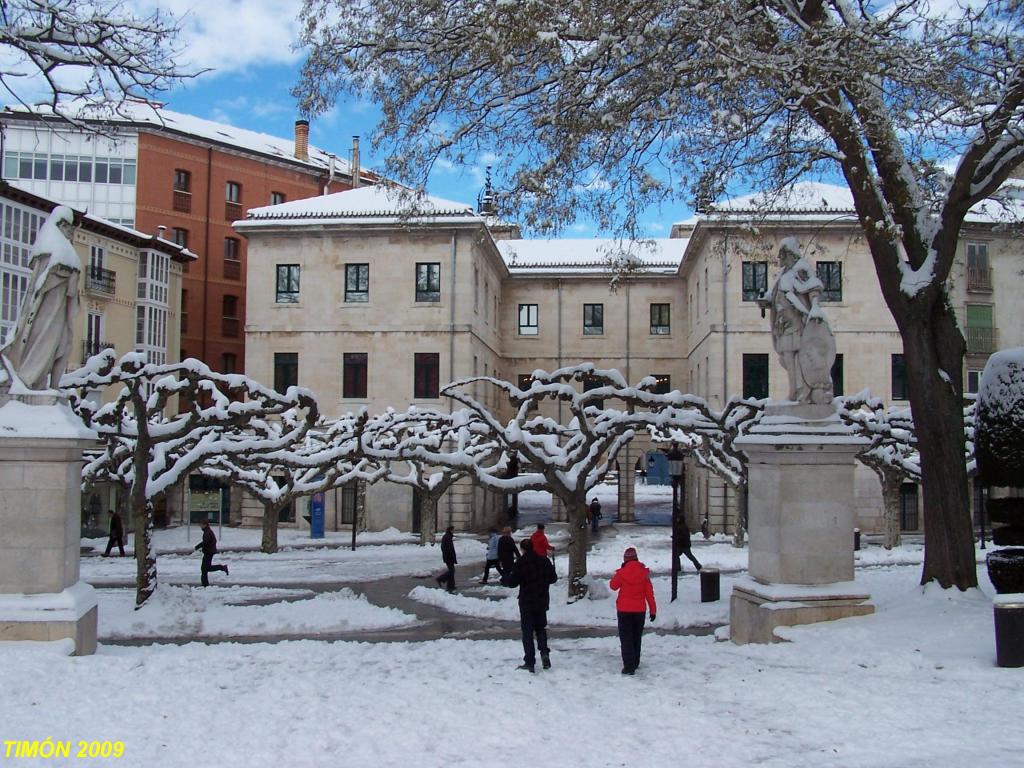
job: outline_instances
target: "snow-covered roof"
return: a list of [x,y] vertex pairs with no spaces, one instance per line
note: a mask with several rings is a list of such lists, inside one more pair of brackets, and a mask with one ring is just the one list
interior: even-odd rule
[[[144,127],[186,135],[233,147],[245,151],[322,169],[329,169],[331,162],[331,154],[312,145],[308,146],[309,161],[296,159],[294,137],[282,138],[161,108],[155,108],[142,103],[129,102],[118,108],[122,113],[96,117],[82,116],[86,122],[119,123],[136,127]],[[53,113],[43,108],[29,109],[21,105],[5,106],[3,111],[9,115],[27,117],[31,113],[47,116]],[[335,157],[333,162],[336,173],[350,175],[350,166],[347,160]]]
[[484,223],[484,218],[475,213],[471,205],[426,195],[416,196],[385,185],[375,185],[321,196],[291,201],[282,204],[249,209],[245,220],[234,222],[236,227],[242,229],[263,226],[359,223],[363,224],[428,223],[457,220]]
[[[675,224],[681,228],[693,227],[700,221],[714,218],[743,217],[753,215],[771,220],[803,221],[856,220],[856,214],[852,194],[848,187],[820,182],[805,181],[794,184],[778,192],[758,192],[715,202],[708,214],[700,214]],[[972,207],[965,218],[967,223],[993,223],[1024,219],[1024,185],[1018,180],[1011,180],[1004,185],[1003,192],[1010,202],[985,201]]]
[[542,239],[497,241],[497,246],[511,274],[552,274],[561,272],[584,273],[604,273],[627,260],[644,271],[672,273],[678,271],[688,240],[683,238],[626,242],[614,239]]

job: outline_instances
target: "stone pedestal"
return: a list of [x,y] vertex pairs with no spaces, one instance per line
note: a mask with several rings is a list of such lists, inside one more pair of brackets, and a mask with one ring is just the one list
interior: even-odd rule
[[83,449],[95,445],[95,437],[66,406],[51,399],[29,403],[27,396],[0,405],[0,538],[0,640],[42,640],[73,639],[77,655],[94,653],[96,646],[97,603],[92,588],[80,580],[80,492]]
[[735,586],[730,605],[731,639],[736,643],[777,641],[775,627],[824,621],[874,612],[867,593],[854,585],[854,477],[856,454],[864,442],[839,420],[831,405],[770,404],[761,423],[735,444],[748,456],[749,577]]

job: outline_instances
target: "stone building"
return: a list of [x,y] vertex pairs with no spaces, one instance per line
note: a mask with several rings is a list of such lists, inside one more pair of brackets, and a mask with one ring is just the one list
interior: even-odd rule
[[[280,388],[296,383],[313,389],[327,416],[364,406],[373,411],[413,404],[445,409],[451,404],[437,395],[439,384],[479,374],[520,382],[537,368],[548,370],[585,361],[620,370],[630,382],[654,374],[665,388],[693,392],[720,408],[731,395],[786,397],[786,379],[773,351],[770,331],[756,301],[777,273],[777,248],[782,237],[795,236],[826,287],[825,309],[835,334],[838,356],[832,375],[839,395],[867,390],[898,405],[907,398],[900,337],[885,305],[847,190],[820,184],[801,184],[770,205],[753,197],[735,199],[673,227],[672,238],[624,245],[602,240],[521,240],[514,230],[460,204],[428,197],[412,216],[382,189],[370,188],[253,210],[234,226],[249,242],[247,374]],[[1021,265],[1019,240],[986,211],[977,211],[969,219],[951,289],[966,329],[970,353],[963,374],[970,390],[991,348],[1024,343],[1024,323],[1008,297]],[[712,475],[690,466],[686,479],[686,511],[692,529],[706,520],[711,531],[732,531],[739,512],[733,493]],[[498,521],[502,501],[465,483],[452,491],[439,507],[440,523],[475,530]],[[415,493],[380,484],[367,490],[369,527],[417,528]],[[659,456],[658,447],[638,438],[618,457],[619,517],[631,519],[635,474]],[[880,526],[880,493],[873,473],[858,471],[856,502],[861,528],[872,531]],[[920,529],[916,488],[905,488],[903,523],[907,531]],[[626,254],[636,267],[614,280],[611,265]],[[345,502],[336,501],[327,526],[346,524]],[[498,398],[478,383],[475,395],[496,408]]]

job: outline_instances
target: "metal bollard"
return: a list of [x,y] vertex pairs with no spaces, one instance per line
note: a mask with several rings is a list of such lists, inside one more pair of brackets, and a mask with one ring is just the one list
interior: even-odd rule
[[1011,668],[1024,667],[1024,602],[995,602],[994,607],[994,614],[996,641],[997,666]]
[[720,600],[720,571],[716,568],[710,568],[704,567],[700,572],[701,598],[701,602],[713,602]]
[[854,528],[854,550],[858,552],[861,548],[861,533],[859,528]]

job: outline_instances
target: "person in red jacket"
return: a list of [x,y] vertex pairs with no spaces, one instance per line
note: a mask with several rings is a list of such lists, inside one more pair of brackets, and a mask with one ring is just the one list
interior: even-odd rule
[[554,549],[551,545],[544,531],[546,526],[542,523],[538,523],[536,531],[531,536],[532,552],[542,557],[549,557],[554,553]]
[[633,675],[640,663],[642,633],[644,627],[646,611],[649,607],[651,621],[655,621],[657,609],[648,568],[640,562],[635,548],[630,547],[625,550],[623,565],[616,571],[609,584],[611,589],[618,592],[616,603],[619,636],[623,663],[622,674]]

